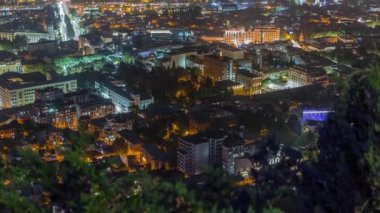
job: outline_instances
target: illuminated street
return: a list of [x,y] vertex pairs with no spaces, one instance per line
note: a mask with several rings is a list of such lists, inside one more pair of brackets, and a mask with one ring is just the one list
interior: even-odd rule
[[[67,41],[72,39],[77,41],[80,34],[80,29],[79,25],[75,19],[74,21],[74,19],[70,13],[66,2],[65,1],[61,1],[57,3],[59,13],[60,23],[59,21],[59,26],[61,38],[62,41]],[[68,17],[73,28],[74,33],[74,37],[70,38],[67,28],[68,27],[66,23],[66,17]]]

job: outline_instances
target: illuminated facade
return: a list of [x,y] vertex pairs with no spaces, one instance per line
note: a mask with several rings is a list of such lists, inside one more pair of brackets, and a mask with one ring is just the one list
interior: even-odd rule
[[276,41],[280,40],[280,28],[273,26],[258,26],[257,28],[251,29],[246,30],[245,28],[240,28],[236,29],[226,30],[224,34],[224,42],[232,45],[237,46],[244,44],[255,43],[272,43]]
[[294,66],[296,67],[291,67],[288,72],[288,80],[293,81],[296,86],[303,86],[315,83],[323,83],[328,81],[328,77],[326,73],[326,71],[321,68],[317,68],[301,66]]
[[8,72],[21,72],[22,70],[21,60],[12,54],[8,52],[4,51],[0,51],[0,75],[5,73]]
[[39,73],[29,73],[25,74],[15,73],[6,73],[0,76],[0,108],[8,108],[21,106],[34,103],[35,99],[35,91],[38,90],[44,89],[48,87],[59,88],[65,93],[77,91],[77,80],[70,78],[52,79],[48,79],[43,75]]
[[169,30],[148,30],[147,32],[149,35],[151,40],[155,42],[191,42],[195,41],[194,35],[193,31],[185,29],[171,29]]
[[77,106],[74,104],[66,104],[62,105],[56,104],[44,104],[40,105],[37,105],[33,107],[32,113],[30,117],[32,118],[34,122],[38,123],[49,124],[57,128],[63,129],[68,128],[76,130],[78,126],[78,119]]
[[243,157],[246,152],[246,149],[244,145],[244,140],[240,138],[228,138],[224,141],[223,145],[222,160],[223,168],[230,174],[236,174],[235,161],[238,158]]
[[110,101],[106,101],[102,100],[101,101],[88,103],[79,103],[78,105],[78,109],[79,113],[78,113],[82,118],[82,116],[86,116],[90,118],[91,119],[96,119],[104,117],[108,115],[116,113],[115,112],[115,107]]
[[64,97],[63,94],[58,92],[58,89],[50,88],[41,91],[37,91],[39,97],[45,93],[46,98],[39,98],[30,108],[31,110],[23,116],[32,118],[37,123],[50,124],[57,128],[68,128],[76,130],[78,126],[78,122],[81,117],[85,117],[91,119],[98,119],[114,113],[116,109],[110,100],[106,100],[88,91],[83,91],[67,94]]
[[47,33],[26,32],[0,32],[0,39],[5,40],[13,41],[16,37],[17,36],[25,36],[27,39],[28,43],[37,43],[41,40],[55,40],[55,36],[53,32]]
[[329,114],[333,112],[329,110],[304,110],[303,113],[303,122],[310,121],[315,121],[322,122],[327,121]]
[[13,122],[8,123],[10,124],[0,125],[0,139],[4,140],[5,139],[14,139],[16,136],[18,129],[16,128],[17,126],[17,122],[15,121]]
[[242,85],[243,85],[244,94],[247,95],[252,95],[261,94],[262,92],[262,83],[263,77],[261,76],[263,75],[246,72],[244,72],[238,71],[236,74],[236,82]]

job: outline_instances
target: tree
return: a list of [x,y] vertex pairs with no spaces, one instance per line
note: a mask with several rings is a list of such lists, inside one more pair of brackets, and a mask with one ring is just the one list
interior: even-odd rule
[[14,47],[17,49],[22,49],[26,48],[26,47],[28,43],[28,38],[26,36],[22,36],[16,35],[14,40],[13,43]]
[[380,175],[379,171],[380,141],[380,69],[378,65],[369,73],[362,73],[353,77],[350,82],[350,86],[344,95],[345,99],[340,102],[335,108],[335,113],[331,115],[329,120],[320,133],[320,137],[318,141],[318,148],[319,154],[317,162],[313,162],[302,165],[302,174],[299,184],[299,193],[302,197],[300,204],[301,211],[319,208],[325,211],[340,212],[352,212],[356,209],[373,212],[379,210],[380,193]]
[[293,114],[289,117],[289,118],[287,122],[287,124],[291,131],[292,131],[297,134],[300,134],[302,129],[301,123],[297,115]]
[[[220,171],[210,174],[209,181],[205,184],[205,188],[190,187],[180,180],[175,182],[161,180],[143,172],[121,176],[111,174],[98,165],[94,166],[86,161],[83,154],[84,147],[88,142],[87,135],[72,133],[71,138],[76,140],[71,150],[65,153],[65,159],[59,163],[49,163],[44,161],[32,150],[21,151],[22,160],[9,164],[2,160],[0,174],[1,181],[0,190],[0,208],[6,212],[50,212],[52,205],[69,212],[99,212],[105,210],[111,212],[121,212],[126,210],[134,212],[203,212],[211,209],[215,212],[231,211],[234,202],[241,202],[234,207],[241,208],[244,201],[244,206],[249,206],[249,202],[236,195],[231,180],[228,176]],[[34,190],[34,186],[43,190],[41,196],[27,196],[25,192]]]

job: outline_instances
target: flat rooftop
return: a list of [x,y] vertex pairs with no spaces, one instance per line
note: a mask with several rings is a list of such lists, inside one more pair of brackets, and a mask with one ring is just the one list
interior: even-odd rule
[[28,73],[21,74],[21,73],[12,72],[8,72],[1,75],[0,76],[0,87],[6,88],[10,90],[22,89],[25,88],[55,83],[68,81],[73,80],[75,80],[75,78],[70,76],[58,78],[51,80],[46,80],[46,78],[43,74],[38,72]]
[[211,131],[203,133],[202,133],[185,137],[182,138],[182,140],[183,140],[190,143],[196,144],[200,144],[206,142],[210,139],[220,139],[226,136],[226,135],[224,132],[220,131]]

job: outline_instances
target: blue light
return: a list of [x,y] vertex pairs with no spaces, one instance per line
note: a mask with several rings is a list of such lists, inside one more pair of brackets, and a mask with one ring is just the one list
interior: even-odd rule
[[303,113],[303,121],[316,121],[323,122],[327,120],[329,115],[332,111],[326,110],[304,110]]

